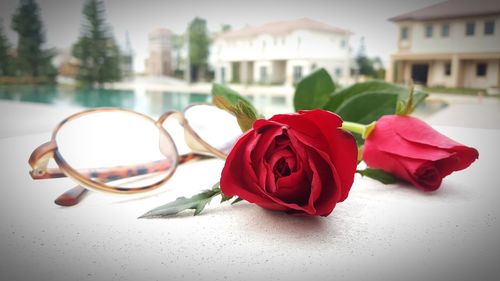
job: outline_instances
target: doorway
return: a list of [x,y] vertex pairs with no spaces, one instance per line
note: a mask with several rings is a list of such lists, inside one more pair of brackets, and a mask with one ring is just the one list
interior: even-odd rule
[[429,66],[428,64],[413,64],[411,70],[411,77],[416,84],[421,84],[426,85],[428,80],[428,76]]

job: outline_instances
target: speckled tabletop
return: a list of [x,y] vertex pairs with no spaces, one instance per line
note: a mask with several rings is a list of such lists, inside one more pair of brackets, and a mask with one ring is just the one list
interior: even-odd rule
[[180,196],[187,196],[209,187],[218,180],[223,163],[218,159],[181,166],[161,194],[143,199],[131,200],[93,193],[79,206],[68,208],[58,207],[52,203],[54,198],[69,187],[74,186],[70,179],[34,181],[29,177],[27,160],[33,148],[48,140],[49,134],[38,134],[0,139],[1,170],[0,207],[0,280],[280,280],[500,280],[500,185],[497,180],[500,130],[470,129],[447,127],[438,127],[440,131],[463,143],[478,148],[481,158],[468,169],[448,176],[438,192],[425,194],[405,184],[385,186],[369,179],[357,178],[348,199],[339,205],[328,218],[295,217],[265,210],[245,202],[233,206],[221,205],[215,199],[201,216],[193,217],[190,213],[170,219],[137,219],[143,212]]

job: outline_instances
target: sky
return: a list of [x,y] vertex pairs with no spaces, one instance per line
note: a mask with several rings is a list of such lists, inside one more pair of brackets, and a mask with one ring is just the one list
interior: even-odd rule
[[[125,35],[128,31],[134,55],[134,69],[139,72],[144,71],[144,60],[147,56],[148,48],[148,33],[158,28],[167,28],[176,33],[181,33],[186,30],[188,22],[198,16],[206,19],[210,31],[219,31],[222,24],[230,24],[234,30],[249,25],[261,25],[272,21],[290,20],[306,17],[352,31],[353,35],[350,44],[354,51],[358,50],[361,36],[365,38],[366,53],[370,56],[378,56],[386,63],[396,48],[397,29],[394,23],[388,21],[389,18],[443,1],[443,0],[314,0],[301,1],[291,0],[279,0],[275,1],[263,0],[240,1],[232,0],[142,0],[138,1],[128,0],[106,0],[105,2],[107,21],[114,32],[115,39],[123,46],[125,45]],[[47,39],[45,47],[69,48],[78,38],[84,0],[38,0]],[[0,16],[3,20],[3,27],[14,46],[18,36],[10,29],[10,22],[20,0],[0,0]]]

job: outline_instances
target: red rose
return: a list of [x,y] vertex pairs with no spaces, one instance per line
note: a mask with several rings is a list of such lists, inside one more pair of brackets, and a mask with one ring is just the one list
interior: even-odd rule
[[373,131],[366,140],[363,155],[363,159],[369,167],[382,169],[408,182],[425,191],[434,191],[439,187],[444,177],[452,173],[466,168],[478,158],[478,150],[462,145],[439,133],[419,119],[407,116],[387,115],[379,119]]
[[288,114],[276,115],[268,120],[258,120],[254,123],[252,128],[239,138],[229,154],[222,172],[220,184],[221,190],[227,197],[236,195],[245,200],[267,209],[283,211],[296,214],[326,216],[330,214],[337,203],[346,199],[354,179],[357,159],[357,147],[353,136],[340,128],[342,121],[340,117],[332,113],[321,110],[301,111],[296,114]]

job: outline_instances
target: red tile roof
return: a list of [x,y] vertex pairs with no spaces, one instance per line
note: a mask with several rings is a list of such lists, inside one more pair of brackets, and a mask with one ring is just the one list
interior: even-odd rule
[[420,21],[440,19],[458,18],[462,17],[477,16],[500,14],[500,0],[451,0],[440,3],[407,13],[388,19],[396,22],[400,21],[413,20]]
[[221,33],[216,37],[220,38],[229,39],[247,37],[251,37],[256,36],[262,34],[269,34],[273,35],[286,34],[295,30],[303,29],[321,31],[341,34],[350,35],[353,33],[348,30],[334,27],[324,23],[306,18],[297,19],[297,20],[274,22],[265,24],[261,26],[253,27],[246,27],[238,30]]

